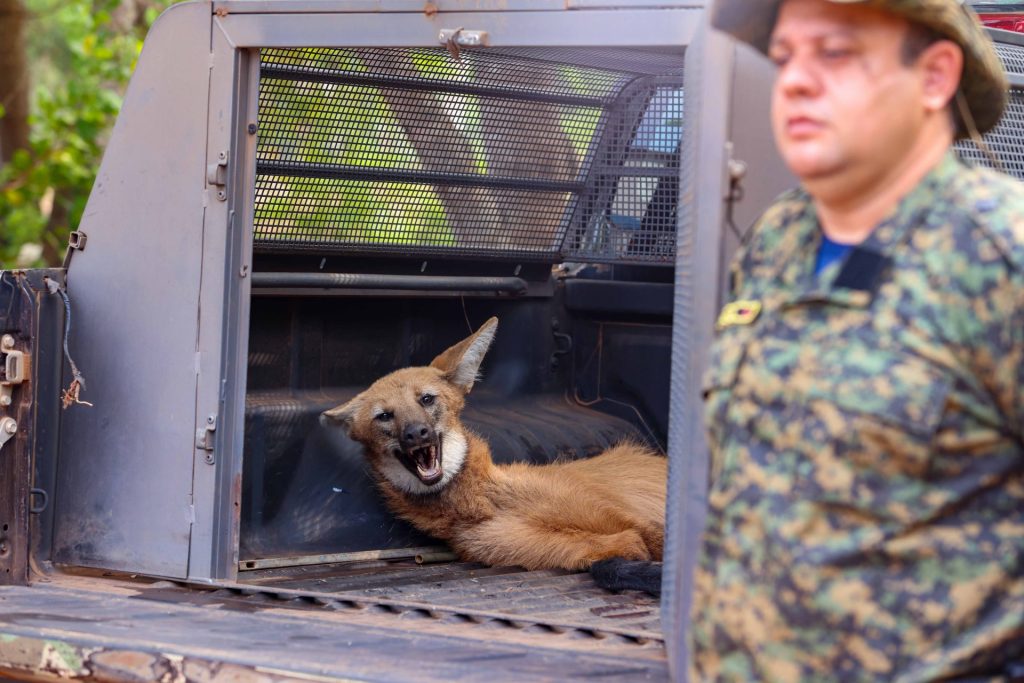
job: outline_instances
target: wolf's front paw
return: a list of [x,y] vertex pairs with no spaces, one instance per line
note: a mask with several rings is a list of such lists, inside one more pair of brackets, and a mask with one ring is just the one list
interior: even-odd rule
[[616,591],[629,590],[637,590],[646,592],[656,597],[661,595],[662,564],[653,562],[631,561],[620,558],[611,558],[595,562],[590,569],[591,575],[597,585],[608,590]]

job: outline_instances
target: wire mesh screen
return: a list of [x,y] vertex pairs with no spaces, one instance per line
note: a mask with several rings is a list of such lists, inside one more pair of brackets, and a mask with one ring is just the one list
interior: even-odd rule
[[995,43],[997,53],[1002,61],[1004,68],[1007,72],[1020,75],[1024,75],[1024,47],[1018,45],[1003,43]]
[[382,84],[399,81],[404,85],[418,84],[425,87],[441,84],[476,92],[494,89],[504,93],[517,92],[561,98],[577,95],[585,99],[610,101],[630,76],[615,68],[581,67],[565,60],[551,59],[553,53],[547,52],[541,60],[527,52],[512,52],[499,55],[489,50],[461,52],[458,59],[453,58],[445,48],[429,49],[338,49],[316,48],[288,49],[264,49],[260,56],[264,74],[291,74],[300,79],[323,77],[362,77],[367,83]]
[[[643,70],[661,70],[666,62],[664,54],[592,53],[586,64],[574,63],[550,50],[532,57],[521,53],[464,50],[457,60],[444,49],[263,49],[261,55],[256,195],[254,229],[257,250],[307,250],[410,255],[469,255],[553,262],[560,259],[568,228],[586,187],[609,121],[618,127],[632,125],[638,135],[661,121],[622,123],[621,92],[633,89]],[[604,62],[621,68],[601,68]]]
[[566,249],[567,257],[574,260],[670,264],[674,262],[683,110],[683,94],[681,77],[660,77],[654,82],[643,82],[622,97],[595,163],[582,205],[575,215]]
[[[1010,90],[1008,106],[996,127],[984,135],[985,142],[999,161],[1000,170],[1019,179],[1024,180],[1024,146],[1020,143],[1024,136],[1024,90],[1017,88]],[[1024,76],[1024,47],[997,43],[996,48],[1007,72]],[[961,157],[972,164],[990,167],[998,166],[971,141],[960,141],[955,145]]]
[[488,50],[493,54],[509,55],[569,64],[630,73],[654,76],[674,73],[678,73],[682,60],[678,51],[668,51],[651,48],[635,48],[631,49],[609,48],[554,47],[542,48],[533,47],[527,48],[502,47]]
[[[1024,136],[1024,90],[1011,90],[1009,103],[999,123],[984,136],[984,140],[999,161],[1002,171],[1024,181],[1024,146],[1020,143]],[[961,157],[973,164],[991,167],[997,167],[973,142],[957,142],[957,147]]]

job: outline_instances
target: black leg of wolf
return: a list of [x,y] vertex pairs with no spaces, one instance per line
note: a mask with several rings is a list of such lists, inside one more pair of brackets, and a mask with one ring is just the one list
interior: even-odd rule
[[593,579],[597,585],[608,590],[619,591],[629,589],[643,591],[657,597],[661,594],[662,564],[658,562],[627,560],[620,558],[610,558],[595,562],[591,565],[590,572]]

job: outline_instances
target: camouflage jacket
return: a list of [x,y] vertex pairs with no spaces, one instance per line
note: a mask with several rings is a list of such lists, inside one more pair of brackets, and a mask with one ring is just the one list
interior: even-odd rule
[[996,675],[1024,653],[1024,184],[994,172],[966,168],[951,152],[845,260],[813,275],[820,230],[810,198],[802,190],[784,194],[765,214],[733,268],[733,302],[721,315],[703,392],[713,464],[708,519],[696,577],[692,627],[692,680],[924,681],[943,677]]

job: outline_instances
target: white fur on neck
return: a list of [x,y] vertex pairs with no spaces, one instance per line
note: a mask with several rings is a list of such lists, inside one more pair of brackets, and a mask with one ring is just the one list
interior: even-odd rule
[[434,484],[429,486],[424,483],[401,464],[398,459],[392,456],[385,457],[379,468],[379,473],[400,491],[411,494],[418,494],[435,493],[447,486],[458,472],[463,468],[468,448],[468,444],[465,436],[461,431],[445,432],[441,438],[442,469],[443,473],[442,478]]

